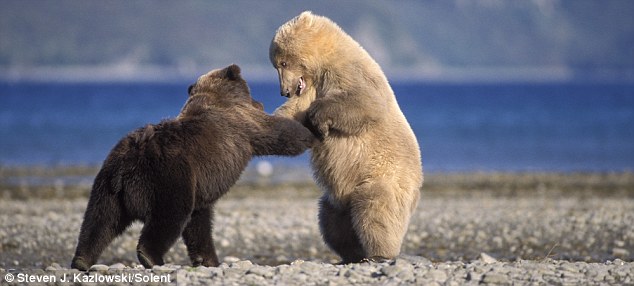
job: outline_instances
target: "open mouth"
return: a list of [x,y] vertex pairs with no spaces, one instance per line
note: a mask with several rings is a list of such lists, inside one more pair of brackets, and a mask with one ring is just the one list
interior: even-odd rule
[[298,83],[297,88],[296,95],[300,95],[306,87],[306,84],[304,79],[302,78],[304,77],[300,77]]

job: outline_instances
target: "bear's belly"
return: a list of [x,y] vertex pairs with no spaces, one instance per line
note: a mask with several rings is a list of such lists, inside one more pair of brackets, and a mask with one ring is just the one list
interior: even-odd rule
[[[408,196],[419,191],[422,184],[422,166],[420,160],[420,152],[413,135],[406,132],[396,132],[393,128],[390,133],[386,133],[384,129],[377,128],[376,132],[368,132],[360,136],[334,137],[326,138],[323,142],[312,148],[311,153],[311,161],[315,178],[326,194],[334,202],[346,204],[351,193],[365,185],[377,183],[387,188],[386,192],[395,192]],[[388,134],[393,136],[384,136]]]
[[328,138],[323,142],[317,146],[313,147],[311,151],[311,161],[315,177],[318,183],[329,196],[333,196],[338,202],[346,202],[349,194],[358,186],[375,176],[375,169],[369,161],[372,151],[366,142],[359,137],[340,137],[338,138]]

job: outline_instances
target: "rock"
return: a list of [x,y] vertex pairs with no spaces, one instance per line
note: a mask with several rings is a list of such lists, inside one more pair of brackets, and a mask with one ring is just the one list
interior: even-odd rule
[[468,281],[480,281],[482,277],[482,274],[478,272],[474,271],[468,271],[465,278]]
[[352,269],[346,269],[343,274],[344,275],[339,275],[345,277],[346,277],[348,282],[351,284],[361,283],[365,281],[367,277],[358,271],[356,271]]
[[505,275],[497,273],[487,273],[483,275],[482,280],[483,283],[500,284],[509,284],[510,282],[509,278]]
[[411,265],[407,265],[410,267],[398,265],[390,265],[382,267],[380,271],[386,276],[392,278],[396,277],[403,280],[408,280],[413,279],[414,275],[413,274],[413,268]]
[[294,268],[292,268],[288,265],[281,265],[277,267],[276,268],[276,273],[282,275],[290,273],[294,271]]
[[95,264],[90,267],[89,271],[107,271],[109,270],[109,266],[101,264]]
[[488,264],[498,262],[497,259],[493,258],[493,257],[483,252],[480,255],[480,260],[485,263]]
[[432,264],[432,262],[428,259],[424,257],[420,256],[405,255],[401,255],[396,258],[395,263],[399,263],[399,262],[403,261],[411,265],[420,266],[428,266]]
[[618,259],[616,259],[613,261],[612,262],[613,264],[621,266],[625,265],[626,262],[622,260],[617,258]]
[[252,274],[261,276],[265,278],[271,278],[275,275],[274,268],[270,267],[261,266],[257,266],[255,267],[251,267],[247,272],[247,274]]
[[152,271],[155,272],[170,272],[175,270],[176,269],[172,269],[170,266],[166,265],[156,265],[152,267]]
[[64,269],[57,263],[52,263],[50,266],[46,267],[45,271],[52,271]]
[[553,268],[556,270],[559,270],[572,272],[576,272],[578,268],[574,263],[567,262],[563,262],[555,265],[557,265],[558,266]]
[[323,268],[323,264],[315,263],[316,262],[307,261],[309,262],[304,262],[299,265],[300,270],[303,272],[308,274],[313,273],[317,273]]
[[[201,272],[206,273],[210,277],[214,277],[223,276],[224,272],[223,269],[222,269],[218,267],[210,267],[200,266],[196,268],[198,269],[200,269]],[[194,271],[191,269],[196,269],[194,268],[188,268],[187,271],[189,272]]]
[[109,268],[111,270],[123,270],[127,267],[124,264],[120,263],[115,263],[117,264],[110,265]]
[[248,271],[247,269],[239,268],[228,268],[223,270],[223,275],[227,277],[231,277],[234,278],[242,276]]
[[251,268],[252,265],[253,267],[253,263],[251,261],[247,260],[240,260],[242,261],[238,261],[231,264],[230,267],[240,268],[243,269],[247,269]]
[[304,260],[299,259],[297,260],[296,260],[290,263],[292,265],[299,265],[304,263]]
[[264,285],[266,281],[262,276],[257,275],[253,274],[249,274],[247,273],[243,278],[241,283],[239,284],[250,285]]
[[617,247],[612,249],[612,255],[616,257],[623,258],[628,258],[630,254],[630,253],[627,249],[623,248],[619,248]]
[[442,284],[443,283],[447,280],[447,275],[444,271],[433,269],[429,271],[426,276],[427,276],[434,281],[435,281]]
[[232,256],[225,256],[223,260],[223,262],[229,264],[234,263],[240,261],[240,259],[236,257]]
[[389,265],[391,266],[386,266],[382,268],[381,267],[381,272],[388,277],[394,277],[403,270],[402,269],[402,268],[397,266]]

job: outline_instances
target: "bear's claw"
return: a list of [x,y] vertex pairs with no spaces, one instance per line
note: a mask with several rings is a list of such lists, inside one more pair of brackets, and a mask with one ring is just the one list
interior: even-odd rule
[[90,266],[82,257],[74,257],[71,264],[71,268],[81,270],[81,271],[85,271],[89,270]]

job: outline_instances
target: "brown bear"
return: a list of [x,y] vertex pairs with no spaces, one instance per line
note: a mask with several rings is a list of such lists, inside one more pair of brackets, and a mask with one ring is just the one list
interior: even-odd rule
[[392,259],[398,255],[412,214],[417,205],[423,181],[423,176],[420,149],[414,134],[398,105],[393,92],[381,68],[360,45],[329,19],[306,11],[284,24],[277,30],[270,46],[270,60],[278,73],[282,95],[288,97],[287,101],[276,110],[275,114],[295,119],[303,123],[321,139],[311,150],[311,160],[316,180],[325,193],[320,199],[319,220],[321,233],[327,245],[342,257],[344,263],[373,259]]
[[163,256],[181,234],[193,265],[215,266],[219,263],[212,239],[212,219],[214,203],[236,182],[252,157],[262,155],[299,155],[312,145],[316,139],[310,131],[294,120],[268,115],[264,112],[262,104],[252,99],[246,81],[240,76],[240,69],[236,64],[222,69],[214,70],[200,77],[196,83],[189,88],[189,98],[177,118],[139,128],[121,139],[107,157],[95,179],[88,203],[71,267],[86,271],[97,259],[110,242],[119,235],[135,220],[144,222],[137,248],[138,259],[146,268],[163,264]]

